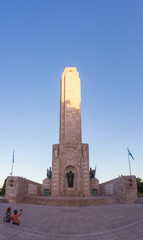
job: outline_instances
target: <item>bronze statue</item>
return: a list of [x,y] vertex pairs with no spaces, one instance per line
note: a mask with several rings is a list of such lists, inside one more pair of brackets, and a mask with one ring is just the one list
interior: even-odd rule
[[68,187],[72,188],[73,187],[74,173],[73,174],[71,170],[70,169],[69,173],[66,174],[68,182]]
[[96,166],[95,169],[91,170],[93,169],[91,167],[89,173],[90,177],[91,178],[95,178],[96,170]]
[[47,167],[47,178],[50,179],[51,179],[52,175],[51,166],[49,170]]

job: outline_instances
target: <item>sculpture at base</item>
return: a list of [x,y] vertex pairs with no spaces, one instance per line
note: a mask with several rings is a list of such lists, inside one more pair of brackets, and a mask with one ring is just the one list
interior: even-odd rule
[[73,174],[71,170],[70,169],[69,173],[66,174],[68,182],[68,187],[72,187],[71,188],[73,187],[74,173]]
[[51,166],[49,170],[47,167],[47,178],[50,179],[51,179],[52,175]]
[[90,178],[95,178],[96,170],[96,166],[95,169],[90,168],[89,174],[90,176]]

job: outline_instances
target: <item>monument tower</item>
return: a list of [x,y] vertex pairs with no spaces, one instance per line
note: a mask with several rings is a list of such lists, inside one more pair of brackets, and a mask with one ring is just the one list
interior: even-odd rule
[[90,190],[89,167],[89,155],[88,144],[82,144],[81,129],[81,94],[79,73],[75,67],[66,67],[62,75],[61,84],[60,109],[60,131],[59,144],[53,144],[52,163],[51,196],[90,196]]

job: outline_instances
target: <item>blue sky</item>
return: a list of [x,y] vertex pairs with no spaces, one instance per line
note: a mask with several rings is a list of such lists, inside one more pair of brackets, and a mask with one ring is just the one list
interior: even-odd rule
[[129,175],[127,150],[128,146],[136,161],[131,160],[132,174],[143,178],[143,62],[143,1],[123,0],[103,0],[99,1],[95,0],[71,0],[52,1],[48,0],[39,1],[35,0],[5,0],[0,0],[0,7],[0,171],[0,186],[11,171],[13,147],[15,151],[14,176],[22,176],[41,183],[46,176],[46,169],[52,165],[52,144],[59,143],[59,118],[60,96],[60,80],[65,67],[73,66],[77,67],[81,81],[82,143],[89,143],[89,149],[90,167],[97,165],[97,172],[96,177],[102,182],[115,178],[121,175]]

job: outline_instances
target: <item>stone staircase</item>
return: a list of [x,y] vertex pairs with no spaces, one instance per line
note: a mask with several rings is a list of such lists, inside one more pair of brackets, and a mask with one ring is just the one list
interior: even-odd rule
[[52,206],[93,206],[115,204],[119,204],[120,202],[116,199],[113,197],[106,197],[102,196],[94,197],[58,197],[46,197],[40,196],[42,197],[30,196],[32,197],[28,197],[24,199],[23,199],[22,203],[33,204],[45,205]]

